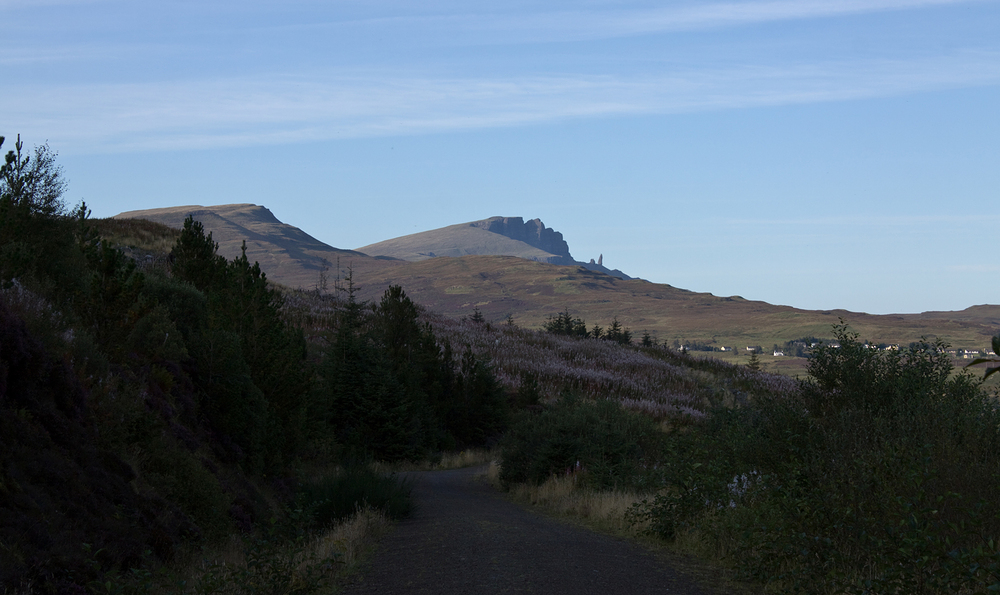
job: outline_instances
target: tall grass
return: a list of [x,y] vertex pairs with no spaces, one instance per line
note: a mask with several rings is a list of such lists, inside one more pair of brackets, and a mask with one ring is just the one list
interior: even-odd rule
[[[335,590],[338,580],[355,570],[359,562],[391,525],[391,518],[381,510],[372,508],[361,508],[339,522],[318,533],[305,534],[296,539],[235,539],[229,547],[211,557],[204,557],[185,572],[185,578],[172,581],[173,587],[162,584],[140,592],[203,595],[273,595],[290,593],[307,594],[329,593]],[[108,583],[109,592],[129,592],[128,586]]]
[[101,237],[116,245],[141,250],[152,253],[166,254],[171,251],[180,235],[180,230],[172,228],[166,225],[142,219],[124,219],[107,218],[103,219],[91,219],[87,222],[100,233]]
[[[578,474],[553,475],[540,485],[525,483],[510,486],[509,494],[514,501],[539,507],[559,515],[580,519],[600,530],[618,535],[628,535],[637,536],[643,534],[647,528],[643,523],[634,523],[629,511],[643,500],[644,495],[639,491],[622,489],[595,489],[586,487]],[[499,467],[494,463],[486,473],[487,480],[499,487]]]

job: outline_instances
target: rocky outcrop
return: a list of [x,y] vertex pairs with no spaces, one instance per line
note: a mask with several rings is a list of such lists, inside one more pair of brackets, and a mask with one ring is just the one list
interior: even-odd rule
[[545,226],[539,218],[525,222],[522,217],[492,217],[487,219],[471,223],[469,225],[519,241],[523,242],[550,254],[557,258],[546,259],[552,264],[576,264],[569,251],[569,247],[561,233]]
[[514,256],[538,262],[569,266],[575,265],[623,279],[631,278],[620,271],[603,266],[603,254],[596,263],[592,258],[588,264],[575,260],[570,253],[568,244],[561,233],[545,226],[540,219],[525,220],[521,217],[494,217],[409,235],[357,248],[359,252],[378,258],[390,258],[408,261],[420,261],[430,258],[481,255]]

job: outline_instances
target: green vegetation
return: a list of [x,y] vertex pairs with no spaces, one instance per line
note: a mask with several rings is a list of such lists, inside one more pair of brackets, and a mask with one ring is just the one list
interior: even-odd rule
[[385,475],[374,472],[368,465],[351,464],[331,475],[304,482],[298,489],[297,503],[302,509],[311,511],[311,522],[320,527],[328,527],[353,515],[361,508],[379,509],[392,519],[401,519],[410,515],[413,506],[410,496],[412,484],[393,475]]
[[868,347],[842,325],[835,330],[841,347],[818,347],[810,364],[811,378],[793,398],[762,396],[739,408],[716,408],[703,422],[669,435],[663,478],[669,488],[636,510],[636,515],[664,538],[699,542],[710,555],[725,557],[745,577],[768,583],[783,592],[820,593],[900,593],[983,592],[1000,588],[1000,552],[996,540],[1000,526],[999,494],[1000,421],[995,404],[969,375],[951,375],[952,367],[940,343],[921,344],[907,350],[881,352]]
[[[336,299],[325,314],[296,319],[283,294],[244,253],[231,261],[221,257],[211,235],[189,217],[180,233],[134,221],[90,221],[85,204],[69,211],[60,199],[66,187],[53,153],[44,144],[28,156],[19,140],[0,168],[0,591],[43,593],[145,592],[169,582],[166,570],[199,552],[222,548],[240,535],[240,565],[207,562],[201,577],[172,592],[238,592],[228,583],[239,578],[241,593],[309,591],[321,583],[303,579],[302,569],[329,566],[330,561],[304,559],[304,544],[331,523],[376,509],[396,518],[409,512],[409,485],[357,466],[335,471],[346,460],[415,460],[451,448],[486,445],[498,437],[507,424],[507,399],[488,362],[466,350],[457,354],[417,320],[418,309],[399,287],[390,288],[378,304]],[[306,466],[323,480],[304,480]],[[259,570],[280,583],[265,583]]]
[[[766,585],[769,591],[796,593],[974,593],[1000,590],[1000,420],[995,395],[987,394],[978,378],[956,372],[943,342],[921,342],[900,350],[875,348],[843,324],[832,327],[835,339],[812,348],[808,380],[791,384],[766,380],[775,376],[745,367],[675,355],[672,360],[716,379],[716,391],[701,414],[667,417],[665,433],[654,432],[609,401],[562,397],[535,413],[522,413],[503,440],[497,480],[517,497],[591,520],[597,502],[639,498],[628,515],[633,525],[680,547],[723,562],[745,580]],[[609,506],[598,524],[613,526],[621,505]],[[656,354],[656,346],[641,349]]]
[[[646,495],[630,514],[637,527],[727,562],[742,576],[786,593],[968,593],[1000,590],[1000,412],[977,378],[955,372],[942,342],[919,342],[899,350],[874,350],[843,324],[833,327],[837,340],[811,349],[807,382],[765,374],[756,351],[742,367],[672,351],[646,334],[638,347],[616,318],[605,330],[564,313],[550,319],[544,333],[490,323],[477,306],[468,321],[434,321],[398,286],[390,286],[375,304],[358,299],[351,274],[336,295],[278,290],[244,254],[228,261],[199,223],[189,219],[179,233],[138,222],[90,221],[85,204],[68,210],[60,199],[66,187],[52,152],[43,145],[27,156],[19,140],[0,166],[0,590],[18,593],[259,593],[316,592],[346,553],[323,535],[331,526],[403,517],[410,511],[410,484],[353,461],[405,462],[439,460],[443,451],[500,445],[499,480],[507,487],[556,485]],[[235,542],[234,563],[208,559],[181,580],[167,570]],[[813,336],[785,346],[799,348]]]
[[480,446],[495,440],[506,427],[508,413],[506,395],[487,364],[467,349],[460,358],[455,356],[448,340],[439,345],[429,325],[418,323],[418,309],[399,286],[388,289],[379,304],[369,308],[356,302],[349,287],[347,302],[339,314],[335,333],[319,367],[321,382],[315,417],[334,430],[339,443],[351,449],[365,449],[377,459],[385,461],[416,460],[438,451]]
[[[606,330],[595,324],[589,331],[585,322],[579,318],[573,318],[568,309],[554,317],[550,317],[543,326],[544,330],[553,334],[577,337],[588,337],[615,342],[624,345],[629,345],[632,341],[632,330],[622,327],[616,316]],[[647,342],[653,344],[646,336]]]
[[600,488],[622,488],[649,487],[651,480],[651,470],[659,461],[661,435],[651,417],[625,410],[618,404],[608,400],[588,401],[567,393],[554,404],[538,413],[525,412],[510,429],[501,445],[502,466],[499,478],[505,485],[528,482],[540,484],[554,474],[581,474],[589,485]]

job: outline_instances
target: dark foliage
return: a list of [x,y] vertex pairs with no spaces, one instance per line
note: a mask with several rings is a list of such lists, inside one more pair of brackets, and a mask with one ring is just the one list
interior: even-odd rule
[[269,284],[257,263],[250,264],[245,253],[230,262],[217,255],[217,246],[200,224],[189,217],[172,253],[172,272],[175,279],[189,283],[206,296],[203,306],[191,292],[179,287],[171,289],[161,282],[156,290],[161,296],[169,298],[168,307],[179,313],[186,311],[202,323],[186,326],[186,336],[196,363],[192,375],[205,392],[200,397],[203,410],[217,431],[236,447],[226,453],[254,471],[276,467],[301,447],[302,426],[310,390],[310,378],[306,363],[305,341],[300,331],[286,325],[281,316],[282,295]]
[[995,539],[1000,531],[1000,459],[1000,413],[969,375],[954,375],[943,345],[930,343],[895,352],[870,349],[843,325],[834,328],[840,345],[814,348],[810,368],[811,378],[795,397],[759,395],[743,408],[715,410],[704,422],[670,435],[662,479],[670,487],[640,511],[659,534],[669,538],[682,531],[696,531],[728,552],[737,568],[750,577],[774,583],[791,592],[904,593],[981,592],[1000,588],[1000,550]]
[[[160,499],[136,492],[131,484],[136,478],[134,469],[113,452],[101,448],[87,404],[87,395],[67,361],[52,357],[7,305],[0,300],[0,502],[0,540],[4,545],[0,557],[0,585],[11,587],[24,582],[34,583],[36,592],[53,592],[68,584],[85,584],[110,568],[128,569],[139,565],[146,550],[168,559],[182,533],[197,530],[181,512]],[[84,548],[84,544],[97,556],[93,560]]]
[[302,509],[310,512],[314,523],[320,527],[327,527],[356,513],[359,509],[368,508],[380,509],[393,519],[401,519],[411,515],[413,504],[410,495],[412,491],[412,482],[393,475],[385,475],[374,472],[367,465],[353,464],[346,467],[336,474],[303,484],[298,490],[297,503]]
[[[572,317],[568,309],[554,317],[550,317],[543,325],[543,329],[554,334],[579,337],[588,337],[611,341],[624,345],[631,344],[633,336],[631,330],[623,327],[616,316],[606,330],[595,324],[588,332],[586,324],[582,319]],[[652,345],[651,339],[648,345]]]
[[654,422],[648,417],[622,409],[618,404],[607,400],[587,401],[566,393],[557,403],[539,413],[524,412],[511,427],[501,444],[501,481],[507,484],[523,482],[541,483],[554,473],[583,472],[587,482],[596,487],[647,487],[653,468],[660,458],[660,434]]
[[[103,592],[138,580],[181,548],[209,544],[236,531],[254,531],[262,522],[285,513],[269,504],[260,487],[271,482],[270,493],[291,499],[283,469],[303,453],[314,381],[302,333],[282,319],[283,297],[245,256],[228,262],[216,253],[216,245],[200,226],[189,219],[174,248],[172,268],[141,266],[91,227],[85,205],[69,213],[60,201],[65,185],[53,154],[44,145],[27,157],[19,141],[0,167],[0,591],[27,589],[35,593]],[[156,234],[149,226],[131,225],[133,235]]]
[[550,317],[543,326],[544,330],[551,333],[570,336],[588,337],[589,335],[585,322],[579,318],[573,318],[571,314],[567,310],[554,317]]
[[420,458],[433,451],[483,445],[496,438],[506,426],[507,404],[504,394],[488,365],[466,350],[460,362],[456,361],[450,345],[439,345],[429,326],[418,322],[418,309],[399,286],[388,288],[380,303],[371,307],[356,302],[351,294],[340,313],[335,334],[322,364],[323,395],[317,406],[317,417],[334,429],[340,442],[350,448],[364,450],[377,459],[390,461]]

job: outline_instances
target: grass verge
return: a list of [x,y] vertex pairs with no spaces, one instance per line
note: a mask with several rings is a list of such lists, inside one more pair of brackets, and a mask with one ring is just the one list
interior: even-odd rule
[[458,452],[452,452],[440,453],[440,456],[417,462],[406,461],[397,463],[374,463],[371,468],[383,473],[418,471],[446,470],[472,467],[486,464],[498,458],[498,451],[494,449],[469,449]]
[[[631,523],[627,514],[630,508],[641,501],[643,496],[635,491],[611,489],[596,490],[581,486],[580,476],[576,474],[552,475],[540,485],[523,483],[511,485],[507,495],[515,502],[541,508],[556,515],[580,520],[589,527],[618,536],[641,537],[644,532],[645,526]],[[496,488],[502,489],[499,477],[499,465],[493,460],[485,472],[485,479]]]
[[[749,585],[732,581],[733,573],[730,569],[704,560],[706,549],[695,534],[687,535],[670,543],[648,535],[646,522],[636,522],[629,517],[629,509],[651,495],[627,490],[586,488],[578,474],[552,475],[540,485],[521,483],[510,485],[506,492],[508,498],[516,503],[552,517],[573,522],[596,532],[637,541],[660,556],[672,568],[702,585],[708,593],[722,593],[736,595],[755,595],[761,591]],[[504,490],[500,477],[500,465],[494,459],[481,475],[482,479],[500,491]]]
[[364,508],[327,529],[311,534],[303,534],[294,539],[233,539],[227,546],[188,564],[182,572],[168,581],[161,581],[152,588],[114,591],[127,592],[238,595],[284,594],[288,593],[321,595],[336,593],[341,582],[354,571],[383,534],[391,527],[391,519],[383,510]]

